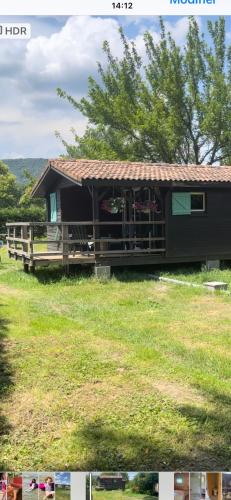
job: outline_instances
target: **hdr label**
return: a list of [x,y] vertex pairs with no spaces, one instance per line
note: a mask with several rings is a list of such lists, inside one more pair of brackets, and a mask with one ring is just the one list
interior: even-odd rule
[[20,23],[1,23],[0,26],[0,40],[3,39],[30,39],[31,35],[31,26],[30,24]]

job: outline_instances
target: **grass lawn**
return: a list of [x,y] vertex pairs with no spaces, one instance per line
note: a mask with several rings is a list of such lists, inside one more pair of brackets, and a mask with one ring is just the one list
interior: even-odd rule
[[[120,272],[107,283],[97,282],[93,277],[79,273],[68,278],[53,270],[39,271],[34,276],[23,274],[21,263],[7,260],[3,252],[0,267],[0,455],[0,469],[59,470],[228,470],[231,466],[231,297],[223,294],[214,295],[202,289],[192,289],[153,281],[143,274]],[[231,270],[215,272],[218,279],[231,282]],[[196,279],[201,280],[201,272]]]
[[70,488],[69,490],[64,488],[56,488],[55,493],[55,500],[70,500]]
[[93,490],[92,499],[93,500],[154,500],[158,497],[154,496],[149,496],[146,494],[140,494],[134,493],[130,490],[129,489],[124,491],[120,490],[108,491],[102,490],[104,491],[99,491]]

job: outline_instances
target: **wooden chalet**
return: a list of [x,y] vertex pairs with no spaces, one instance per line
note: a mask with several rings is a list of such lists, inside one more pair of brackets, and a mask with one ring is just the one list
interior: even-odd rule
[[117,475],[101,474],[97,479],[98,489],[111,490],[116,490],[120,489],[121,490],[125,490],[126,480],[122,475],[123,474],[115,474]]
[[110,161],[56,159],[50,161],[33,189],[32,196],[45,197],[47,206],[47,222],[28,222],[7,224],[8,235],[7,240],[9,256],[23,261],[25,270],[52,263],[68,266],[72,264],[94,264],[98,266],[113,266],[155,264],[182,262],[226,260],[231,260],[231,167],[157,164]]

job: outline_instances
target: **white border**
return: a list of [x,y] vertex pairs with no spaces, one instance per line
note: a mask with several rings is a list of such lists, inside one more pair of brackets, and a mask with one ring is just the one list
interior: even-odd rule
[[[169,0],[133,0],[133,10],[119,9],[112,9],[112,0],[0,0],[0,15],[50,15],[118,15],[194,15],[231,15],[231,0],[215,0],[215,4],[192,5],[190,4],[171,4]],[[121,3],[125,3],[128,0],[121,0]]]

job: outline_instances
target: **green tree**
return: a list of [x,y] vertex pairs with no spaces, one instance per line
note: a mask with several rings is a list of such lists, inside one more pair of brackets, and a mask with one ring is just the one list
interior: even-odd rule
[[6,229],[5,225],[7,222],[36,221],[44,221],[46,216],[45,203],[43,199],[31,199],[30,195],[32,187],[35,182],[35,178],[29,173],[25,171],[24,174],[28,182],[23,186],[17,183],[16,178],[10,171],[8,167],[0,160],[0,234],[2,235],[6,234]]
[[130,43],[120,28],[120,34],[123,47],[123,57],[119,59],[113,56],[108,41],[104,42],[103,48],[107,61],[106,67],[98,63],[99,82],[89,76],[88,96],[77,101],[62,89],[57,89],[58,95],[65,99],[88,119],[88,126],[84,135],[80,138],[73,128],[74,144],[69,144],[61,138],[69,156],[77,158],[83,157],[99,159],[113,159],[145,161],[156,161],[203,164],[213,164],[219,162],[224,163],[231,155],[231,48],[226,46],[226,31],[224,18],[208,22],[209,44],[205,39],[195,18],[190,17],[186,42],[183,48],[177,45],[170,33],[166,32],[164,22],[160,18],[160,41],[155,43],[151,34],[147,31],[144,36],[147,62],[145,66],[138,53],[134,43]]
[[132,490],[137,493],[143,494],[147,494],[153,496],[157,496],[157,495],[158,487],[157,489],[158,481],[158,474],[156,473],[151,473],[153,472],[147,473],[141,472],[136,474],[132,482]]
[[19,186],[18,188],[16,181],[16,177],[12,174],[10,172],[7,166],[1,160],[0,162],[0,209],[3,209],[14,205],[16,204],[19,198],[20,194]]
[[19,201],[19,206],[24,207],[33,207],[44,208],[45,204],[44,199],[35,198],[31,198],[31,192],[36,182],[37,178],[30,173],[27,169],[24,169],[23,172],[24,179],[26,179],[26,184],[22,187],[21,194]]

